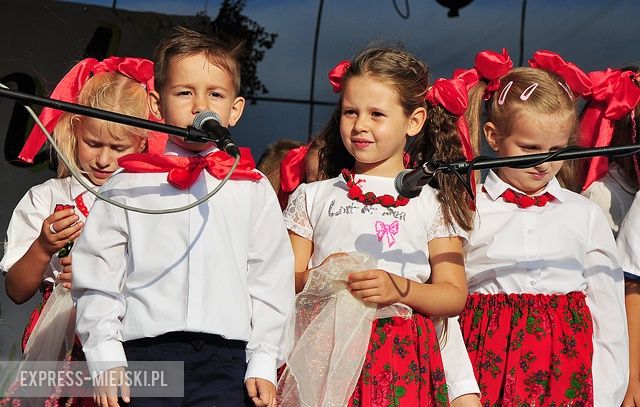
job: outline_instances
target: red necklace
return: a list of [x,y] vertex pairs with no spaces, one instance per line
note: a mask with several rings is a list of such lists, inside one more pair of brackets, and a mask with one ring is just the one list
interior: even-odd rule
[[350,199],[358,201],[366,205],[371,205],[378,204],[384,207],[398,207],[407,205],[409,202],[409,198],[399,195],[395,199],[393,196],[386,194],[379,197],[372,192],[363,193],[362,189],[357,185],[364,180],[354,181],[353,174],[347,169],[342,169],[341,174],[349,188],[348,195]]
[[511,189],[507,189],[502,195],[505,202],[517,204],[516,205],[521,208],[527,208],[532,206],[536,206],[541,207],[546,205],[550,201],[554,199],[553,195],[547,192],[541,195],[535,196],[530,196],[523,194],[517,192]]

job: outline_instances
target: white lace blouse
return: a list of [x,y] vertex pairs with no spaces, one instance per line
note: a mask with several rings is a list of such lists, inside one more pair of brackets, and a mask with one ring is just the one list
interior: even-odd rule
[[[288,229],[305,238],[313,241],[314,249],[309,268],[316,267],[328,256],[337,252],[367,252],[378,261],[378,268],[415,281],[426,282],[430,276],[431,270],[429,262],[428,242],[433,239],[443,237],[460,236],[466,239],[467,235],[460,227],[452,227],[445,224],[435,190],[427,186],[418,197],[411,199],[405,207],[387,208],[377,205],[365,205],[347,197],[348,188],[341,175],[333,179],[302,185],[294,192],[284,213],[285,223]],[[385,194],[397,196],[393,178],[365,175],[355,175],[355,181],[363,180],[359,185],[364,192],[372,191],[379,196]]]

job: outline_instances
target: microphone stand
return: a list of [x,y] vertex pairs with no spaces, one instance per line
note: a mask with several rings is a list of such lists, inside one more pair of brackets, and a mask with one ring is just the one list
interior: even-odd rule
[[[5,84],[0,83],[0,96],[22,102],[26,105],[30,103],[41,105],[64,111],[85,115],[95,118],[146,129],[170,134],[182,137],[189,141],[204,142],[216,142],[212,135],[190,126],[183,128],[112,112],[44,97],[40,97],[4,88]],[[70,170],[73,177],[89,192],[97,198],[122,209],[135,212],[154,215],[176,213],[188,210],[208,200],[220,190],[230,178],[240,161],[240,157],[235,157],[235,161],[227,174],[215,188],[204,196],[189,204],[180,207],[164,209],[150,209],[130,206],[102,195],[94,190],[69,164],[53,141],[53,147]],[[38,118],[30,107],[25,106],[32,116],[38,125]],[[49,135],[46,136],[51,140]]]
[[446,163],[436,160],[431,162],[432,164],[437,163],[436,171],[448,173],[454,172],[465,172],[475,170],[490,169],[503,167],[520,168],[527,168],[536,166],[545,162],[569,160],[594,157],[595,156],[622,156],[635,154],[640,152],[640,144],[634,144],[632,145],[586,148],[575,146],[570,146],[551,153],[544,153],[496,158],[492,158],[484,156],[480,156],[470,161],[459,161],[451,163]]
[[183,128],[156,122],[148,120],[90,107],[49,98],[37,96],[17,91],[0,87],[0,96],[27,104],[34,104],[49,107],[56,109],[122,124],[159,132],[166,133],[182,137],[188,141],[203,142],[216,141],[207,133],[190,126]]
[[[422,165],[425,181],[420,183],[419,187],[427,183],[438,173],[454,174],[464,183],[465,187],[472,199],[475,194],[470,184],[472,170],[492,169],[501,167],[520,168],[531,168],[546,162],[572,160],[599,156],[616,157],[636,154],[640,152],[640,143],[631,145],[587,148],[575,146],[569,146],[554,152],[496,158],[484,156],[479,156],[469,161],[458,161],[449,163],[439,160],[429,160]],[[461,174],[466,173],[466,180]]]

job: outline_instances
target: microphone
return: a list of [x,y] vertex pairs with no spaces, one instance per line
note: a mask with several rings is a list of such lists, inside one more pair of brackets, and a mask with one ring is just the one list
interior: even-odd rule
[[396,191],[401,195],[408,198],[412,198],[418,196],[424,186],[429,183],[436,174],[438,169],[438,165],[432,161],[428,161],[420,167],[404,170],[396,177],[394,183]]
[[204,132],[211,136],[211,140],[216,144],[219,149],[224,151],[231,156],[235,158],[239,157],[240,151],[231,138],[228,129],[221,125],[221,121],[220,117],[217,113],[209,111],[205,111],[197,114],[194,119],[192,127],[196,129]]

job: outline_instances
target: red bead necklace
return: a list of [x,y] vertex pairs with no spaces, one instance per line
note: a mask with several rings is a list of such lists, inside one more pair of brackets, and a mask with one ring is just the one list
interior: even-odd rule
[[379,196],[379,197],[372,192],[367,192],[363,193],[362,189],[357,185],[363,180],[355,181],[352,173],[347,169],[342,169],[341,174],[349,188],[348,195],[350,199],[358,201],[366,205],[371,205],[378,204],[384,207],[398,207],[407,205],[410,199],[399,194],[396,199],[392,196],[387,194]]

